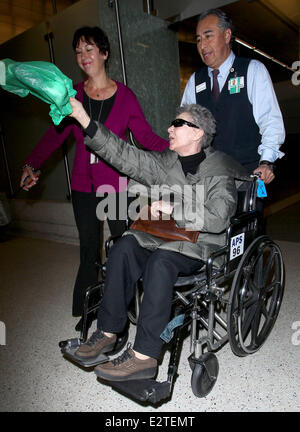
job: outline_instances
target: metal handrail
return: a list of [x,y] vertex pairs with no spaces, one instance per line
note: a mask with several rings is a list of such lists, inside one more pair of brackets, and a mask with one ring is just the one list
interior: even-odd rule
[[267,58],[272,61],[289,70],[293,72],[296,71],[284,63],[278,60],[272,56],[268,54],[254,46],[248,43],[237,37],[235,37],[235,41],[240,44]]

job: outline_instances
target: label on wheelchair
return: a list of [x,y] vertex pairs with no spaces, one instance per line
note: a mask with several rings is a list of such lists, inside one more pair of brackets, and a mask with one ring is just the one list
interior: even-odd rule
[[241,233],[231,238],[230,249],[230,260],[232,260],[239,256],[243,254],[244,250],[244,243],[245,233]]

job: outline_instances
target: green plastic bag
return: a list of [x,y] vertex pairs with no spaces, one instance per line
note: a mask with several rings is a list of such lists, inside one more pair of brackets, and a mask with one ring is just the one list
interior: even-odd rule
[[58,125],[65,116],[71,114],[72,110],[71,106],[69,102],[69,97],[74,97],[77,92],[73,88],[72,80],[67,77],[52,63],[40,61],[22,62],[16,62],[10,59],[5,59],[0,62],[0,84],[4,90],[11,92],[21,97],[25,97],[30,93],[39,98],[45,102],[50,104],[50,115],[55,125]]

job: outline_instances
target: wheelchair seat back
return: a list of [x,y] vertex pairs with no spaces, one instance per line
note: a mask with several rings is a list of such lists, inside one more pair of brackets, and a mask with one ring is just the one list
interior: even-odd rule
[[257,183],[254,179],[253,181],[246,181],[241,184],[238,188],[237,191],[238,195],[237,200],[237,207],[235,215],[238,216],[239,214],[254,210],[256,209],[256,199]]
[[252,181],[246,181],[241,184],[238,189],[237,207],[235,215],[231,220],[230,226],[227,231],[227,238],[226,243],[227,247],[226,266],[226,271],[229,272],[236,269],[244,252],[257,235],[258,231],[258,214],[256,211],[257,182],[255,177]]

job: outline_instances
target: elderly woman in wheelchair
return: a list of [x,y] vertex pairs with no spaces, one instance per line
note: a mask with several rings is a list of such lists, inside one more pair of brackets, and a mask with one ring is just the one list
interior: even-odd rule
[[[177,116],[168,129],[170,148],[161,153],[140,150],[124,142],[103,126],[91,121],[78,100],[70,98],[73,111],[72,116],[79,121],[87,134],[85,142],[94,152],[129,177],[150,188],[154,185],[161,186],[162,196],[151,204],[146,223],[136,223],[110,248],[105,268],[104,293],[98,309],[97,329],[88,340],[77,347],[73,357],[84,363],[104,357],[95,368],[96,375],[142,400],[156,401],[168,396],[175,373],[180,330],[187,326],[191,326],[191,344],[192,354],[189,359],[193,371],[192,386],[195,395],[204,396],[210,391],[216,379],[218,367],[213,351],[229,340],[233,351],[238,355],[246,355],[258,350],[270,331],[278,312],[282,294],[282,260],[279,248],[266,235],[255,239],[259,216],[255,209],[256,179],[250,178],[244,168],[223,153],[213,149],[210,145],[215,133],[215,120],[207,109],[198,105],[187,105],[178,109]],[[133,347],[129,346],[119,357],[109,360],[105,353],[114,352],[118,342],[118,336],[127,328],[128,308],[135,297],[138,310],[136,335]],[[164,341],[169,341],[173,336],[173,344],[166,383],[159,383],[154,380]],[[223,302],[230,311],[227,322],[214,310],[216,302]],[[163,233],[159,224],[161,217],[168,227],[171,219],[177,233]],[[226,299],[224,283],[234,276],[232,287]],[[197,338],[199,324],[209,332],[207,337]],[[208,352],[201,356],[198,349],[205,344]],[[225,335],[214,327],[215,321],[225,331]],[[137,288],[139,283],[143,290],[142,301]],[[248,244],[251,249],[248,254],[243,253]],[[169,324],[175,306],[175,316]],[[266,323],[260,324],[262,315]],[[159,384],[166,384],[160,391]]]

